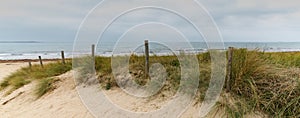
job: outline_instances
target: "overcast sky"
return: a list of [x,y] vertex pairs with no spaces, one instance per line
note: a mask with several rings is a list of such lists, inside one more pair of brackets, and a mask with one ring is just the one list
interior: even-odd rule
[[[206,8],[213,18],[218,26],[223,37],[224,41],[245,42],[251,41],[270,42],[286,41],[293,42],[300,41],[300,0],[197,0]],[[23,0],[1,0],[0,5],[0,41],[21,41],[25,40],[30,41],[55,41],[72,42],[75,38],[76,33],[80,24],[89,11],[102,0]],[[115,7],[121,7],[131,3],[125,2],[127,0],[115,0]],[[159,18],[163,16],[154,14],[153,15]],[[167,19],[171,22],[175,19],[169,18]],[[105,18],[105,16],[99,16],[98,18]]]

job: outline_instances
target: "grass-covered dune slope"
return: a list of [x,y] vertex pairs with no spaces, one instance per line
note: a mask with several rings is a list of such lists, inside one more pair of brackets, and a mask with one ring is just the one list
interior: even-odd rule
[[51,84],[56,81],[52,77],[60,75],[72,69],[71,62],[67,62],[66,64],[63,64],[59,62],[55,62],[44,65],[42,68],[40,65],[34,65],[30,68],[31,67],[25,67],[15,72],[9,76],[5,78],[4,79],[0,84],[0,90],[8,89],[6,92],[7,95],[14,91],[15,90],[23,86],[32,82],[33,81],[38,81],[38,83],[35,92],[38,97],[40,97],[48,91],[52,89]]
[[[215,109],[225,108],[226,113],[224,114],[228,117],[242,117],[248,113],[253,112],[260,112],[271,117],[300,117],[300,52],[277,52],[271,53],[255,51],[250,51],[246,49],[234,49],[233,52],[230,82],[230,91],[223,90],[222,96],[222,100],[216,104]],[[33,81],[40,81],[35,90],[38,97],[42,96],[47,92],[54,88],[50,86],[56,81],[53,77],[69,71],[72,67],[70,61],[67,64],[55,63],[51,63],[41,68],[40,66],[36,65],[30,68],[23,68],[3,80],[0,84],[0,90],[9,89],[7,94]],[[181,77],[181,64],[176,56],[150,56],[150,64],[159,63],[165,67],[167,74],[167,78],[164,86],[158,94],[170,95],[174,95],[178,89]],[[103,57],[95,57],[95,68],[98,79],[102,87],[107,90],[118,86],[113,75],[111,65],[111,58]],[[200,74],[199,79],[199,88],[195,99],[199,101],[203,100],[204,94],[208,87],[211,75],[211,61],[209,53],[203,53],[197,55],[199,63]],[[132,55],[129,60],[129,72],[136,82],[141,85],[145,85],[151,79],[145,79],[144,71],[145,65],[145,57],[141,56]],[[93,70],[81,68],[81,78],[87,77],[89,76],[83,76]],[[82,65],[87,64],[86,68],[90,68],[90,61],[81,61]],[[85,57],[86,58],[81,60],[88,60],[93,58]]]

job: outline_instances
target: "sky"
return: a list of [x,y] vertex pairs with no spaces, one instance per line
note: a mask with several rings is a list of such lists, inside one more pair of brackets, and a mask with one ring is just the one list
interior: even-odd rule
[[[300,42],[300,0],[196,0],[204,6],[212,17],[218,27],[221,34],[225,42]],[[0,41],[31,41],[54,42],[73,42],[79,27],[81,23],[92,8],[94,8],[101,0],[28,0],[1,0],[0,5]],[[139,22],[138,20],[132,21],[132,19],[153,18],[161,19],[174,23],[179,22],[178,26],[190,31],[184,23],[177,21],[175,16],[171,16],[149,12],[148,16],[132,16],[135,18],[124,18],[122,22],[120,21],[115,27],[120,29],[127,24]],[[107,7],[102,12],[108,11],[117,7],[125,7],[135,0],[110,0],[114,7]],[[108,13],[93,19],[95,25],[106,25],[101,23],[101,19],[109,18],[110,13]],[[144,32],[164,32],[162,28],[147,27],[151,29]],[[113,38],[114,33],[119,32],[115,29],[112,30],[107,38],[109,42],[109,38]],[[172,36],[172,33],[165,33],[166,37]],[[198,11],[189,11],[191,12],[195,12],[196,15]],[[191,41],[197,41],[196,38]]]

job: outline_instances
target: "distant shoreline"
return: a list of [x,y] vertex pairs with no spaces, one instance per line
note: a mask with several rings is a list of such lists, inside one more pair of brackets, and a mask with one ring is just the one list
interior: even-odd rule
[[[78,47],[74,47],[73,43],[69,42],[52,42],[29,40],[23,40],[0,40],[0,60],[11,60],[34,59],[38,59],[38,56],[42,56],[43,59],[50,59],[61,58],[61,51],[65,51],[65,57],[70,59],[73,55],[78,56],[82,55],[91,54],[91,45],[87,42]],[[190,42],[190,44],[178,42],[171,42],[160,44],[155,42],[151,43],[149,43],[150,48],[150,52],[156,55],[166,55],[170,53],[177,53],[182,50],[188,53],[193,53],[202,52],[211,48],[222,48],[226,49],[229,47],[242,48],[246,48],[250,50],[256,49],[261,51],[270,52],[295,52],[300,51],[300,42],[294,43],[289,42],[285,43],[273,42],[247,42],[249,43],[241,42],[224,42],[224,45],[220,45],[216,47],[212,45],[208,45],[204,42]],[[113,54],[122,55],[123,53],[128,54],[133,52],[140,53],[144,51],[142,44],[138,43],[124,42],[122,45],[118,46],[119,51],[114,50],[115,46],[114,42],[104,42],[98,44],[95,50],[95,54],[102,56],[109,57]]]
[[[36,59],[18,59],[14,60],[0,60],[0,63],[11,63],[26,62],[37,62],[40,60]],[[43,59],[43,61],[61,61],[61,59]],[[71,60],[71,58],[66,58],[66,60]]]
[[0,41],[0,43],[40,43],[42,42],[34,41]]
[[[25,54],[19,53],[21,54],[11,54],[7,53],[1,54],[0,52],[0,63],[11,62],[27,62],[32,61],[30,62],[38,61],[38,56],[41,56],[43,60],[50,60],[48,61],[60,60],[61,58],[60,52],[56,52],[54,53],[47,53],[43,54],[39,53]],[[139,52],[140,53],[133,52],[135,53],[132,52],[113,54],[113,52],[105,52],[103,53],[96,53],[96,56],[105,57],[112,57],[112,55],[117,56],[122,56],[134,54],[137,55],[142,55],[145,53]],[[268,53],[295,53],[300,52],[300,49],[296,50],[259,50],[257,51]],[[66,52],[65,54],[65,58],[68,59],[72,59],[73,57],[84,56],[90,55],[90,52],[81,53],[75,54],[70,52]],[[172,52],[166,53],[168,52],[156,53],[150,52],[150,56],[156,55],[157,56],[167,56],[180,54],[182,52],[175,50],[177,51],[170,53]],[[198,54],[207,52],[209,50],[185,50],[184,53],[189,54]],[[251,50],[257,50],[255,49],[248,49]]]

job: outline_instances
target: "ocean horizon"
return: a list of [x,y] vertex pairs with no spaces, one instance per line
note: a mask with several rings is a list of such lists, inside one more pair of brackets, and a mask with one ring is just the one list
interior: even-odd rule
[[[90,54],[90,50],[84,50],[76,49],[77,53],[73,51],[73,42],[51,42],[29,41],[0,41],[0,60],[8,60],[31,59],[37,59],[38,56],[41,56],[45,59],[55,59],[61,57],[61,51],[64,51],[67,58],[71,58],[73,54],[79,55],[84,54]],[[224,42],[224,48],[233,47],[238,48],[257,49],[262,51],[271,52],[287,52],[300,51],[300,42]],[[182,51],[194,53],[199,53],[207,51],[207,46],[205,42],[190,42],[192,48],[187,46],[182,42],[166,42],[162,44],[154,43],[150,43],[150,52],[159,55],[170,54]],[[115,42],[102,42],[97,45],[96,51],[96,55],[105,56],[110,57],[113,53],[114,48]],[[119,47],[124,52],[118,52],[126,54],[134,52],[139,53],[143,53],[142,43],[125,42]],[[132,50],[134,45],[137,49]],[[171,49],[167,46],[174,47]],[[91,49],[88,46],[87,49]],[[140,45],[141,46],[135,46]]]

